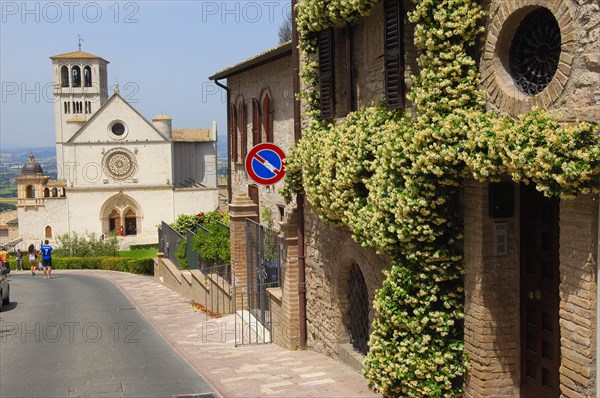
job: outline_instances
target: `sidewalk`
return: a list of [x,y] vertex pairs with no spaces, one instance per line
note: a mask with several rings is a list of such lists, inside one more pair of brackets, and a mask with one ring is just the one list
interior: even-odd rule
[[59,273],[81,273],[109,280],[117,285],[175,349],[200,373],[204,376],[223,397],[379,397],[368,388],[366,379],[350,368],[330,358],[312,351],[288,351],[274,344],[250,345],[235,347],[234,315],[212,320],[204,313],[192,307],[189,301],[155,281],[153,277],[136,275],[111,271],[63,271]]

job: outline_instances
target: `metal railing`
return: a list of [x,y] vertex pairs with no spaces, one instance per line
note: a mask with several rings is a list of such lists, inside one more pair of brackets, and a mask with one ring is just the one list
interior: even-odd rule
[[174,264],[179,268],[181,268],[179,261],[176,256],[177,248],[180,243],[185,239],[180,233],[176,231],[166,223],[163,221],[158,231],[159,248],[159,252],[162,252],[166,258],[167,258]]

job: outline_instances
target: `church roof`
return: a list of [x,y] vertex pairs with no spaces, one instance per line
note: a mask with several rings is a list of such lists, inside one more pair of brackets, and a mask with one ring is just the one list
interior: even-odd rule
[[50,59],[99,59],[105,62],[109,63],[109,62],[98,56],[82,51],[76,51],[74,52],[66,53],[53,56],[50,57]]
[[211,133],[211,129],[172,129],[172,140],[175,142],[195,142],[212,141]]
[[29,159],[28,163],[24,164],[22,168],[21,173],[23,175],[31,175],[42,174],[43,176],[43,170],[41,166],[38,162],[35,161],[35,157],[32,153],[29,155]]

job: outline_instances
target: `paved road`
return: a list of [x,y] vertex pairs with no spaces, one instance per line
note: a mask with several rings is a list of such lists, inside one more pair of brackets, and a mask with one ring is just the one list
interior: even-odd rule
[[11,280],[11,304],[4,307],[0,317],[0,397],[171,397],[175,395],[188,395],[213,394],[214,390],[158,333],[154,327],[141,315],[129,299],[112,282],[89,276],[57,273],[51,280],[44,280],[40,274],[34,277],[24,273],[13,273]]

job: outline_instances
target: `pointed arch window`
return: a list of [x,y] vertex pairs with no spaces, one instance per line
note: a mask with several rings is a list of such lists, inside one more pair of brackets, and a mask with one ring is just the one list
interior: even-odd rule
[[73,66],[72,69],[72,87],[81,87],[81,70],[79,66]]
[[254,146],[261,142],[261,123],[262,117],[261,112],[261,108],[259,100],[253,97],[252,102],[252,115],[253,119],[252,124],[252,145]]
[[62,66],[61,69],[61,86],[64,87],[69,87],[69,76],[68,67],[66,66]]
[[241,163],[244,161],[248,151],[247,148],[248,143],[247,136],[247,107],[245,101],[242,99],[238,106],[238,128],[241,146],[240,150],[240,154],[241,158],[239,161]]
[[237,162],[238,155],[237,124],[237,116],[236,107],[232,104],[230,104],[230,125],[229,123],[230,129],[230,147],[231,159],[233,162]]
[[92,87],[92,74],[91,67],[89,66],[85,66],[84,69],[84,83],[85,87]]
[[261,121],[263,134],[261,140],[263,142],[273,142],[273,109],[271,100],[270,96],[267,92],[263,97],[262,106],[262,119]]

